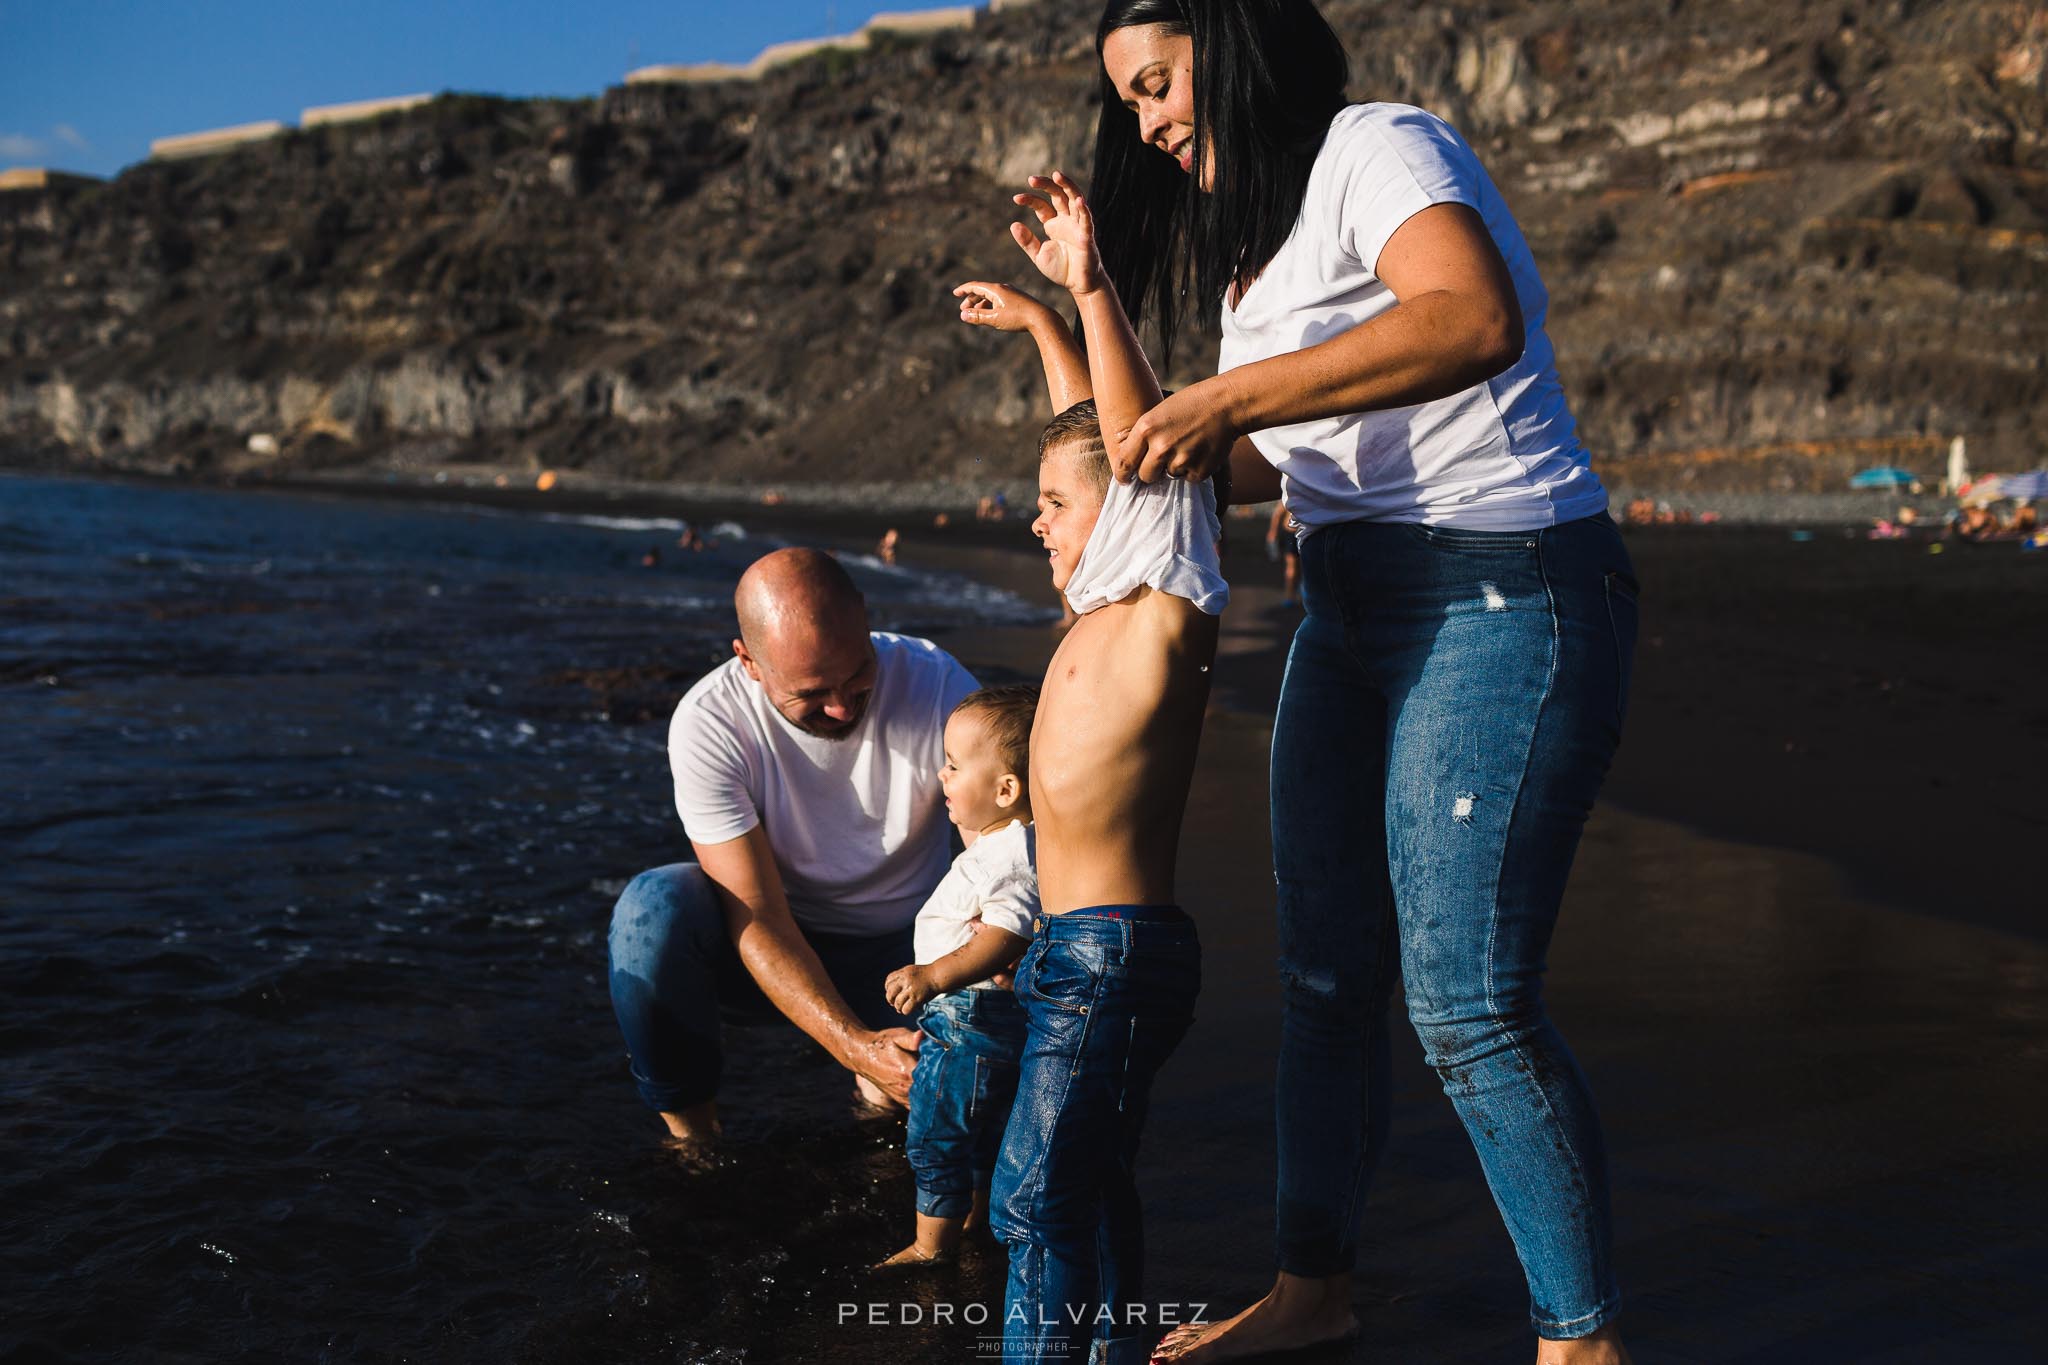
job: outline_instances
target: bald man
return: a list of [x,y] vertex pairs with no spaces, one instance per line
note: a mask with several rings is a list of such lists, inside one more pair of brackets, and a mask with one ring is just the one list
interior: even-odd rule
[[734,594],[740,630],[731,658],[692,687],[673,714],[668,741],[676,804],[696,859],[644,872],[628,885],[615,907],[609,937],[610,991],[641,1097],[665,1121],[670,1145],[687,1154],[704,1152],[718,1132],[719,1021],[788,1018],[848,1068],[867,1103],[906,1102],[917,1036],[883,997],[887,973],[914,959],[912,932],[917,911],[949,868],[951,835],[938,782],[946,717],[978,684],[949,654],[923,639],[869,631],[864,601],[839,562],[816,550],[789,548],[765,556],[745,572]]

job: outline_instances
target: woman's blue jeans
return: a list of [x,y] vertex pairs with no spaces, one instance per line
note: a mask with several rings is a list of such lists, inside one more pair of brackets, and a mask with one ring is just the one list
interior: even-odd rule
[[1275,723],[1270,784],[1284,1034],[1276,1082],[1279,1167],[1276,1218],[1280,1269],[1305,1277],[1351,1270],[1368,1182],[1386,1138],[1389,1091],[1388,1000],[1399,970],[1411,1021],[1476,1150],[1528,1279],[1538,1335],[1564,1339],[1591,1334],[1615,1315],[1606,1157],[1587,1083],[1546,1014],[1541,989],[1546,954],[1578,839],[1619,739],[1637,627],[1637,582],[1617,529],[1604,514],[1537,531],[1491,533],[1361,521],[1317,529],[1302,544],[1304,616],[1291,647]]
[[1144,1308],[1141,1209],[1133,1172],[1153,1078],[1190,1027],[1200,980],[1200,949],[1193,921],[1176,907],[1120,906],[1041,916],[1038,935],[1015,971],[1015,994],[1030,1024],[1018,1087],[997,1165],[991,1200],[991,1226],[1010,1254],[1004,1325],[1004,1362],[1144,1363],[1160,1334]]
[[960,989],[931,997],[920,1009],[917,1025],[922,1035],[912,1076],[906,1131],[906,1154],[915,1179],[917,1212],[938,1218],[965,1218],[971,1210],[975,1190],[990,1183],[1016,1088],[1027,1029],[1025,1014],[1011,990],[997,988]]

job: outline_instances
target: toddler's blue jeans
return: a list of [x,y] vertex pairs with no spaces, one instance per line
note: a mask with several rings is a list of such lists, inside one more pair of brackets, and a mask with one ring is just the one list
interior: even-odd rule
[[916,1184],[918,1212],[933,1217],[964,1218],[971,1209],[974,1190],[990,1183],[1016,1088],[1026,1032],[1025,1015],[1012,991],[996,987],[951,991],[928,999],[917,1016],[922,1037],[913,1073],[906,1130],[906,1150]]

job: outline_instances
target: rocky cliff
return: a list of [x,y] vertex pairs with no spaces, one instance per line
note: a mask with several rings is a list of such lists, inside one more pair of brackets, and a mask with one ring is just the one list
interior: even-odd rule
[[[315,128],[200,160],[140,164],[108,184],[0,194],[0,442],[8,460],[212,473],[486,461],[662,481],[976,481],[1024,474],[1045,401],[1029,342],[960,327],[949,291],[961,279],[1028,271],[1002,231],[1020,177],[1054,164],[1085,173],[1093,123],[1092,2],[1047,0],[982,16],[971,30],[828,54],[741,83],[624,86],[587,101],[507,101],[455,95],[370,123]],[[1421,5],[1325,0],[1353,55],[1355,97],[1416,102],[1450,117],[1477,147],[1526,228],[1552,291],[1551,325],[1568,389],[1602,471],[1620,484],[1834,488],[1847,470],[1875,461],[1934,471],[1951,434],[1968,434],[1977,465],[2031,466],[2048,453],[2048,18],[2037,4],[1949,0],[1535,0]],[[1213,348],[1188,347],[1183,383]]]

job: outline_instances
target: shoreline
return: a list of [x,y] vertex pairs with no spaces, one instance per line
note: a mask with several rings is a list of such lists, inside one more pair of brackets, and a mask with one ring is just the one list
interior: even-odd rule
[[[2012,627],[2048,613],[2047,565],[2001,544],[1930,557],[1929,540],[1877,542],[1839,533],[1790,538],[1782,526],[1625,526],[1646,597],[1624,740],[1599,801],[1720,839],[1821,857],[1837,867],[1855,894],[1892,907],[2048,940],[2048,918],[2032,911],[2040,879],[2017,858],[1974,865],[1959,888],[1951,852],[1999,840],[2030,848],[2048,831],[2038,798],[2038,773],[2048,770],[2048,713],[2005,684],[2048,679],[2048,638]],[[729,519],[864,554],[886,528],[907,524],[900,512],[874,506],[746,502],[736,488],[720,499],[632,487],[501,488],[417,479],[375,483],[353,478],[219,482],[124,474],[112,480],[180,489],[321,496],[543,514],[672,516],[695,523]],[[1220,647],[1212,709],[1271,717],[1294,616],[1279,606],[1280,567],[1264,559],[1262,522],[1233,518],[1226,570],[1234,592]],[[903,531],[902,564],[954,573],[1052,606],[1045,568],[1020,516],[979,523],[969,513],[940,529],[914,525]],[[946,633],[947,648],[1023,678],[1039,676],[1058,636],[1043,627],[991,626]],[[1957,695],[2005,716],[2018,747],[1938,747]]]
[[[977,498],[1000,490],[1009,499],[1012,523],[1027,510],[1036,490],[1025,480],[993,480],[980,487],[919,481],[838,484],[712,481],[638,482],[558,469],[559,484],[546,492],[535,487],[535,471],[508,466],[461,464],[269,473],[263,471],[197,476],[130,468],[84,467],[23,457],[27,452],[0,449],[0,475],[96,480],[222,491],[270,491],[585,512],[613,510],[629,502],[665,514],[736,517],[742,514],[803,522],[829,518],[855,518],[879,531],[947,514],[950,534],[973,524]],[[1900,507],[1913,507],[1925,535],[1940,528],[1957,501],[1949,496],[1893,490],[1763,493],[1641,488],[1626,482],[1626,464],[1609,473],[1610,509],[1618,523],[1630,498],[1645,497],[1696,520],[1681,525],[1704,531],[1772,528],[1830,530],[1867,528],[1876,518],[1891,518]]]

